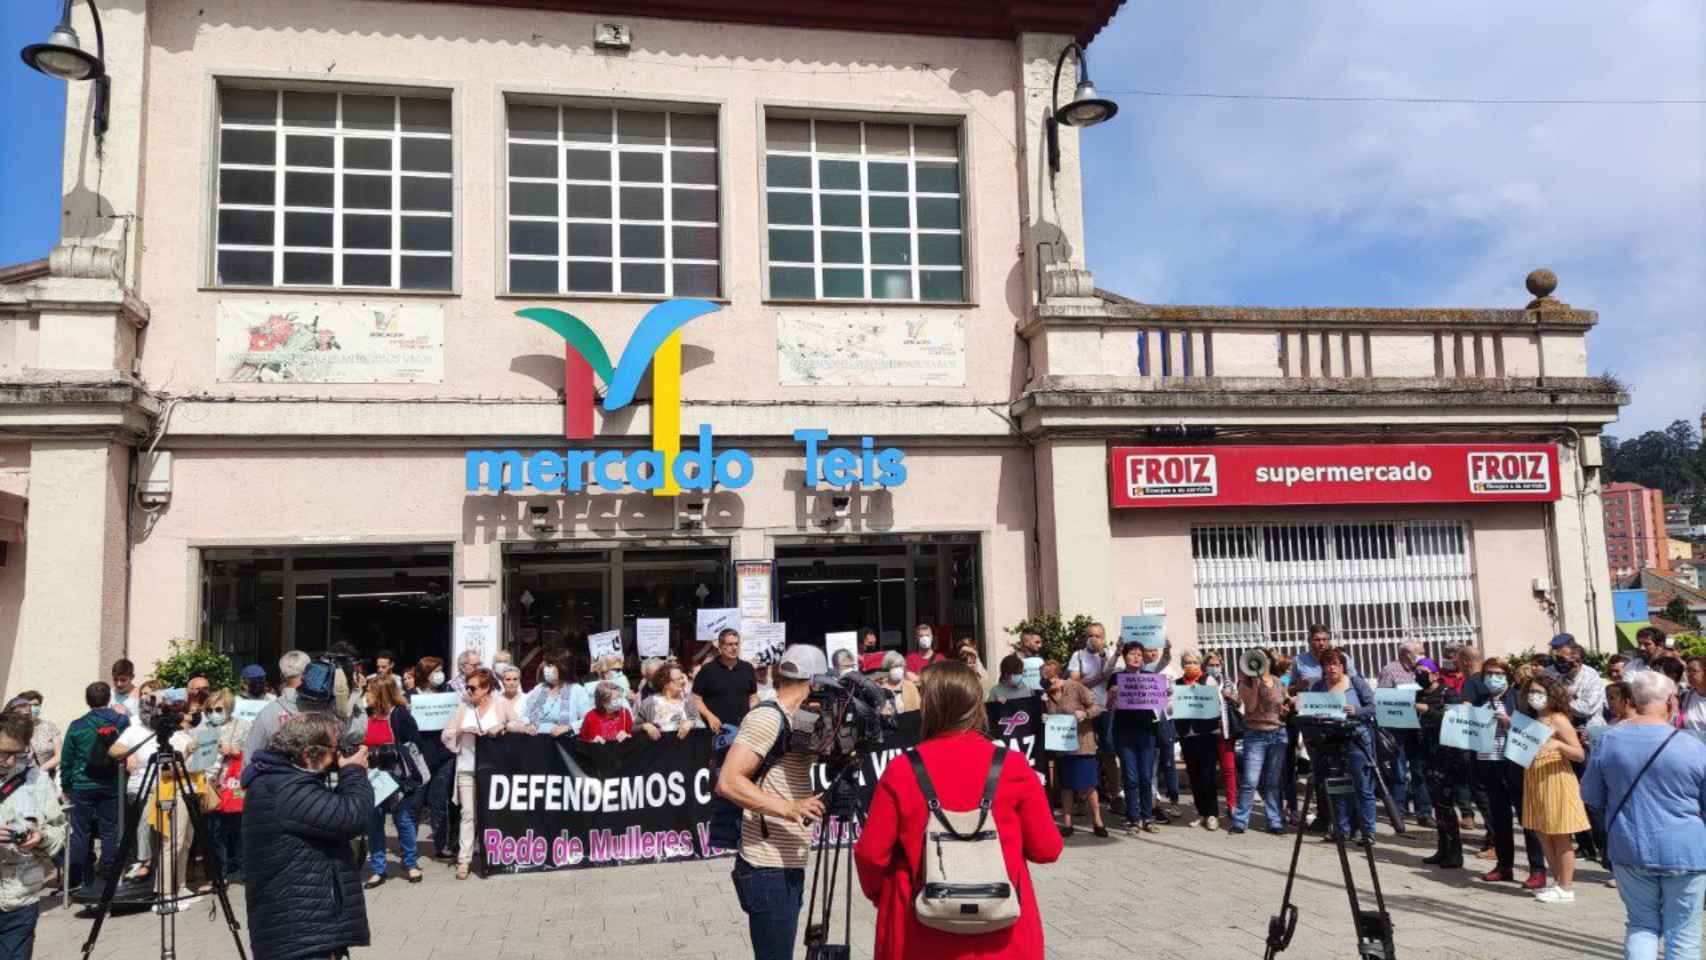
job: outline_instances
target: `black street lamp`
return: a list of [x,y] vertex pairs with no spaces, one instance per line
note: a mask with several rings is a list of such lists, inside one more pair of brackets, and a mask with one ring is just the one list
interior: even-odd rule
[[98,154],[101,140],[108,127],[108,114],[110,79],[105,70],[104,59],[104,36],[96,0],[88,0],[95,29],[97,50],[93,56],[81,48],[79,39],[70,22],[73,0],[65,0],[61,19],[45,42],[27,45],[19,52],[25,64],[41,73],[67,81],[91,80],[96,84],[94,122]]
[[[1088,73],[1087,57],[1082,47],[1077,42],[1069,42],[1058,57],[1051,87],[1053,113],[1045,122],[1047,138],[1048,159],[1051,173],[1058,173],[1060,168],[1058,126],[1090,127],[1099,124],[1111,118],[1117,113],[1118,105],[1112,101],[1099,97]],[[1073,100],[1063,107],[1058,102],[1058,86],[1061,73],[1068,53],[1076,53],[1077,82]]]

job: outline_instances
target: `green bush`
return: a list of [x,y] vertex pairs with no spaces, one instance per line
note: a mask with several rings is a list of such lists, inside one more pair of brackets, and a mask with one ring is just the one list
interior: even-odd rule
[[237,685],[236,669],[228,656],[201,642],[177,638],[170,642],[171,653],[163,660],[156,662],[153,677],[169,687],[184,687],[191,678],[198,676],[206,677],[212,690],[235,690]]
[[[1603,678],[1606,674],[1606,665],[1611,654],[1606,652],[1590,650],[1583,646],[1583,663],[1594,670]],[[1513,674],[1521,666],[1539,656],[1550,656],[1550,650],[1542,651],[1530,648],[1523,652],[1503,657]]]
[[1058,613],[1049,613],[1031,617],[1005,630],[1016,642],[1022,633],[1035,632],[1041,635],[1044,641],[1042,655],[1046,659],[1056,660],[1064,664],[1080,641],[1086,634],[1089,626],[1095,622],[1094,618],[1080,614],[1067,621]]
[[1672,637],[1681,656],[1686,658],[1698,656],[1706,656],[1706,636],[1691,634],[1681,634]]

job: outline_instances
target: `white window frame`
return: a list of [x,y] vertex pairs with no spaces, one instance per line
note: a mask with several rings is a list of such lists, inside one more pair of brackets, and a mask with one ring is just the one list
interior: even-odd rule
[[[665,299],[675,296],[675,266],[710,266],[717,271],[715,292],[686,294],[715,300],[724,297],[721,151],[724,139],[719,109],[709,106],[699,109],[655,102],[591,103],[569,98],[516,95],[502,98],[503,144],[503,188],[499,214],[501,219],[501,289],[507,297],[622,297]],[[558,230],[558,251],[556,255],[511,253],[509,236],[511,222],[553,223]],[[554,108],[557,121],[556,137],[550,140],[515,135],[509,130],[508,109],[512,104]],[[510,213],[510,186],[517,183],[555,185],[558,191],[556,216],[522,215]],[[510,173],[511,145],[553,146],[557,154],[557,178],[519,177]],[[564,138],[563,115],[563,110],[607,110],[610,114],[610,140],[604,143]],[[663,144],[633,144],[620,142],[619,116],[621,112],[656,113],[666,119]],[[518,291],[512,287],[510,263],[514,260],[557,263],[557,288],[553,291]],[[717,259],[675,257],[673,232],[675,227],[711,228],[718,231]],[[611,256],[569,255],[568,228],[575,223],[608,226],[611,231]],[[663,190],[662,220],[623,219],[620,194],[624,186]],[[663,236],[663,257],[623,257],[621,246],[622,226],[660,226]],[[717,179],[711,184],[674,183],[671,157],[672,152],[708,154],[712,157]],[[608,188],[612,213],[609,218],[569,217],[568,194],[569,187]],[[709,147],[674,144],[674,117],[687,114],[710,117],[716,130],[717,144]],[[609,181],[570,179],[565,150],[604,151],[610,156]],[[674,190],[716,193],[716,220],[708,221],[674,219]],[[663,179],[658,182],[625,182],[620,175],[622,153],[648,153],[660,155]],[[611,269],[610,290],[571,290],[568,285],[569,263],[607,263]],[[664,290],[627,291],[622,288],[622,264],[661,264]]]
[[[1480,643],[1481,630],[1477,611],[1472,530],[1467,520],[1407,520],[1361,519],[1349,521],[1249,522],[1191,524],[1194,601],[1198,649],[1219,649],[1230,659],[1255,646],[1293,653],[1306,649],[1309,621],[1317,619],[1331,629],[1335,646],[1346,650],[1361,675],[1371,677],[1395,657],[1399,642],[1420,642],[1437,660],[1451,644]],[[1392,528],[1392,556],[1372,548],[1379,538],[1358,534],[1355,528]],[[1322,531],[1322,551],[1300,549],[1304,527]],[[1266,558],[1265,531],[1284,532],[1273,538],[1275,558]],[[1441,611],[1461,611],[1461,617],[1438,617]],[[1240,540],[1250,548],[1244,551],[1228,548]]]
[[[452,294],[457,290],[458,217],[455,181],[458,158],[455,147],[456,101],[448,92],[435,89],[375,89],[358,85],[343,86],[285,85],[262,82],[246,83],[239,79],[219,79],[214,86],[214,160],[209,274],[210,286],[226,289],[316,289],[385,290],[413,294]],[[220,243],[217,235],[220,211],[271,212],[274,216],[272,244],[264,245]],[[220,199],[220,174],[225,170],[271,172],[275,175],[273,204],[224,203]],[[272,253],[272,284],[226,284],[219,281],[218,257],[221,251]],[[226,90],[268,92],[275,96],[275,123],[270,125],[225,121],[219,94]],[[336,95],[336,118],[332,127],[288,125],[284,115],[283,96],[292,93]],[[274,164],[225,163],[222,137],[224,131],[266,131],[274,134]],[[394,126],[388,131],[343,127],[344,96],[383,97],[392,100]],[[388,214],[392,220],[390,248],[344,248],[343,219],[346,214],[375,216]],[[449,133],[402,131],[401,102],[405,99],[443,100],[450,106],[451,128]],[[329,247],[285,246],[285,221],[288,213],[331,214],[333,244]],[[343,207],[344,175],[390,176],[391,203],[388,209]],[[404,177],[450,181],[451,202],[449,211],[403,210],[401,185]],[[446,140],[451,146],[450,172],[403,170],[402,149],[404,139]],[[331,207],[285,205],[286,182],[288,173],[332,175],[333,203]],[[449,250],[411,250],[403,247],[403,217],[449,220],[452,245]],[[334,151],[332,167],[291,166],[286,163],[287,138],[291,135],[332,138]],[[344,167],[344,144],[347,137],[390,141],[391,170]],[[284,277],[285,255],[292,252],[332,256],[332,283],[290,283]],[[390,256],[390,285],[344,284],[344,254]],[[444,287],[402,287],[402,257],[441,258],[449,263],[449,283]]]
[[[764,118],[810,123],[809,150],[776,149],[766,141],[762,152],[765,163],[760,183],[765,237],[763,279],[766,299],[794,302],[843,302],[910,303],[964,305],[970,301],[967,238],[966,145],[963,122],[923,122],[909,118],[842,117],[831,114],[796,115],[792,113],[775,113]],[[917,130],[920,126],[954,130],[959,188],[955,194],[918,190]],[[811,224],[771,224],[768,215],[768,198],[771,193],[806,195],[810,198]],[[818,150],[817,122],[858,123],[860,130],[859,154]],[[775,261],[768,241],[770,230],[810,231],[812,261]],[[810,187],[770,187],[767,165],[771,156],[805,157],[809,163]],[[772,292],[770,277],[772,269],[812,269],[816,296],[812,298],[781,297]],[[921,265],[919,258],[919,237],[923,235],[957,236],[961,245],[959,265]],[[862,263],[825,263],[822,258],[822,234],[826,231],[860,234]],[[955,199],[959,204],[960,224],[956,229],[919,227],[919,199]],[[821,224],[820,196],[858,196],[861,225],[855,227]],[[869,201],[873,197],[905,197],[908,203],[909,227],[871,227]],[[908,155],[869,154],[867,126],[907,126]],[[819,160],[858,162],[861,182],[858,190],[824,188],[819,185]],[[873,264],[870,238],[875,234],[910,236],[910,264]],[[922,273],[955,271],[961,275],[961,292],[958,300],[926,300],[922,298]],[[908,169],[908,188],[905,192],[870,190],[869,163],[905,163]],[[824,270],[859,270],[863,275],[861,296],[841,297],[825,295]],[[906,298],[874,297],[874,272],[910,272],[911,296]],[[924,157],[924,164],[945,163],[943,158]]]

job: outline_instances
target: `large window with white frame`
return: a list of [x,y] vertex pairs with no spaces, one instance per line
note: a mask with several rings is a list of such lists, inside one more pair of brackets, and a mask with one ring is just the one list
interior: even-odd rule
[[966,300],[960,130],[959,126],[771,116],[765,122],[768,297],[780,300],[854,299],[959,302]]
[[721,292],[717,114],[632,105],[610,106],[513,100],[507,104],[507,290],[513,294],[619,294],[649,296],[717,296]]
[[213,278],[219,286],[311,286],[446,291],[453,287],[454,212],[451,100],[441,94],[399,95],[318,89],[284,90],[220,85]]

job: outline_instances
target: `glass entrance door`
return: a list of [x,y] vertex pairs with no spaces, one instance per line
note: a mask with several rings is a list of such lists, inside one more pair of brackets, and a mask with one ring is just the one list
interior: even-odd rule
[[976,536],[955,534],[888,543],[786,545],[777,547],[780,616],[787,625],[790,641],[822,643],[824,634],[832,632],[877,630],[881,649],[907,651],[914,625],[930,623],[945,653],[950,642],[970,637],[982,646]]

